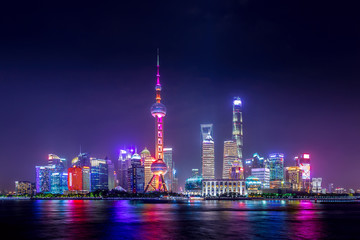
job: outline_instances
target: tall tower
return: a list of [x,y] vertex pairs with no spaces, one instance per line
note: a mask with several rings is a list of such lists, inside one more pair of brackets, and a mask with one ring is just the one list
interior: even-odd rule
[[[223,165],[223,169],[222,178],[225,179],[229,179],[231,178],[231,174],[232,166],[235,161],[237,161],[237,166],[240,166],[240,162],[236,160],[238,160],[237,146],[235,141],[233,140],[227,140],[229,141],[224,141],[224,148]],[[240,170],[239,174],[241,174],[243,172]],[[241,178],[240,176],[239,179]]]
[[167,189],[164,177],[167,171],[167,167],[163,160],[163,148],[164,144],[163,139],[163,120],[166,114],[166,109],[165,105],[161,103],[161,89],[159,69],[159,49],[157,49],[157,76],[156,74],[157,82],[155,87],[156,93],[156,103],[153,104],[151,108],[151,113],[155,120],[155,161],[151,165],[151,170],[153,175],[145,190],[146,193],[149,189],[150,186],[153,191],[162,191],[167,192]]
[[213,124],[201,124],[202,147],[202,175],[203,179],[214,179],[215,177],[215,167],[214,165],[215,161],[214,150],[213,129]]
[[234,97],[233,104],[233,123],[232,138],[236,141],[238,158],[239,158],[240,162],[240,167],[243,168],[243,164],[242,160],[243,156],[242,157],[243,145],[243,128],[242,109],[242,102],[240,98],[241,97]]

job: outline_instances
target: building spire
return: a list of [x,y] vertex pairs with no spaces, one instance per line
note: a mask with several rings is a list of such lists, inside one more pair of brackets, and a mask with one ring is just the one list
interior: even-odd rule
[[162,85],[160,85],[160,81],[159,66],[159,48],[157,48],[157,76],[156,74],[157,78],[157,84],[155,85],[160,86]]

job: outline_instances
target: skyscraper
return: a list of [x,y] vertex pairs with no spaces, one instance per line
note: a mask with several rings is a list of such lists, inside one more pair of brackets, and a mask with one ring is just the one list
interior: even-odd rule
[[230,140],[228,141],[224,141],[224,147],[223,166],[223,170],[222,177],[223,179],[227,179],[231,178],[231,168],[234,162],[238,160],[237,145],[235,141],[234,140]]
[[129,169],[128,170],[128,191],[134,193],[143,193],[144,191],[145,179],[144,166],[142,163],[141,156],[135,152],[131,159],[131,164]]
[[301,191],[302,187],[302,171],[299,166],[295,166],[291,167],[286,167],[285,170],[285,179],[288,184],[289,184],[291,189],[295,191]]
[[67,183],[68,176],[66,164],[66,160],[65,158],[61,158],[54,154],[49,154],[48,157],[48,162],[49,166],[53,166],[54,168],[50,175],[50,192],[54,194],[61,194],[68,190],[68,181]]
[[155,87],[156,93],[156,103],[153,104],[151,108],[151,113],[155,120],[155,157],[156,161],[152,162],[151,169],[153,176],[150,181],[147,185],[145,192],[147,192],[150,186],[150,190],[161,191],[167,192],[167,189],[164,177],[167,171],[167,167],[163,160],[164,158],[163,154],[164,138],[163,131],[164,129],[163,124],[163,120],[166,114],[166,109],[165,105],[161,103],[161,89],[159,69],[159,49],[157,49],[157,83]]
[[150,151],[146,148],[141,152],[141,156],[144,166],[144,176],[145,180],[144,191],[147,183],[149,183],[153,175],[151,171],[151,165],[155,160],[151,155]]
[[215,159],[214,150],[213,129],[213,124],[201,124],[200,127],[201,127],[202,147],[202,175],[203,179],[214,179],[215,177]]
[[233,129],[232,134],[233,138],[236,142],[237,147],[238,157],[241,161],[240,161],[242,165],[242,161],[243,141],[243,128],[242,109],[242,102],[240,98],[241,97],[235,97],[233,101]]
[[116,177],[115,169],[114,165],[112,161],[106,158],[106,160],[108,168],[108,189],[111,190],[115,188],[115,175]]
[[284,180],[284,154],[280,153],[273,153],[269,155],[270,173],[270,188],[279,188],[283,186]]
[[74,165],[74,166],[68,169],[68,190],[71,191],[82,191],[83,188],[82,183],[83,185],[82,168],[80,167],[78,167]]
[[164,177],[166,184],[168,188],[168,191],[172,192],[173,177],[174,179],[173,172],[173,160],[172,156],[173,151],[172,148],[164,148],[164,161],[167,166],[168,170]]
[[311,178],[310,171],[310,155],[307,153],[305,153],[295,157],[296,165],[301,169],[302,173],[302,187],[304,191],[309,192],[310,192],[311,187],[310,176]]
[[91,172],[91,191],[102,190],[107,190],[108,188],[108,166],[106,160],[102,159],[91,158],[90,160],[91,166],[90,170]]
[[53,165],[49,166],[36,166],[36,192],[39,193],[50,193],[51,191],[51,175],[54,171],[55,170],[55,166]]
[[118,181],[118,186],[119,186],[125,190],[129,189],[128,188],[128,170],[131,164],[131,162],[132,150],[128,149],[121,149],[119,154],[118,165],[118,175],[117,173]]

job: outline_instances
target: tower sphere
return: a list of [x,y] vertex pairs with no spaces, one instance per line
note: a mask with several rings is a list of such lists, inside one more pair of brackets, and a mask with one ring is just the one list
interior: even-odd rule
[[160,103],[154,103],[151,108],[151,113],[153,117],[157,117],[156,116],[160,117],[164,117],[166,114],[166,108],[164,104]]
[[165,175],[167,171],[167,166],[165,162],[164,162],[160,159],[155,161],[151,164],[151,170],[154,175]]

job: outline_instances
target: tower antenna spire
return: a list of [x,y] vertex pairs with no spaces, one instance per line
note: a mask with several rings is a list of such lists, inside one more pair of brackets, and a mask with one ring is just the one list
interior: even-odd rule
[[157,76],[156,74],[157,80],[157,84],[155,85],[160,86],[162,85],[160,85],[160,81],[159,66],[159,48],[157,48]]

